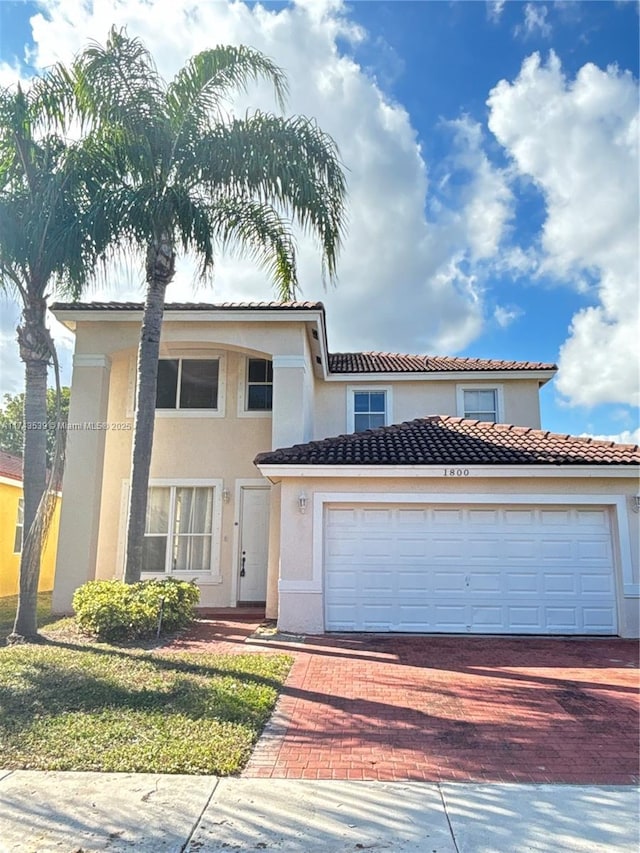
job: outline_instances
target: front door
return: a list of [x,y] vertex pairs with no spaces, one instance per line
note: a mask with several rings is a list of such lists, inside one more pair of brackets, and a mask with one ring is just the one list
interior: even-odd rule
[[269,513],[270,491],[269,487],[247,486],[241,488],[240,527],[240,554],[238,602],[266,602],[269,530]]

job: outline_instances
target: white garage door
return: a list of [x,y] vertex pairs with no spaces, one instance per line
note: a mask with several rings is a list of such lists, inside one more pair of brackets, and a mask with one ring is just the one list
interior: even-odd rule
[[327,631],[378,631],[543,634],[616,634],[616,610],[611,535],[607,509],[587,507],[502,506],[336,505],[326,507],[324,538],[325,580],[325,625]]

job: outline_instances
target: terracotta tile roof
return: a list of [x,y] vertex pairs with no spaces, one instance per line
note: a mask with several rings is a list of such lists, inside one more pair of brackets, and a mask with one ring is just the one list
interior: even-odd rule
[[[263,302],[235,303],[232,302],[214,303],[171,302],[165,304],[165,311],[194,311],[261,310],[272,310],[277,309],[297,311],[302,310],[324,310],[323,302],[304,302],[294,301],[288,302],[267,301]],[[52,311],[142,311],[144,307],[143,302],[120,302],[116,301],[98,302],[54,302],[51,306]]]
[[461,357],[436,356],[373,352],[355,352],[351,353],[329,353],[329,371],[335,373],[365,373],[412,372],[474,371],[535,370],[557,370],[556,364],[525,361],[511,361]]
[[261,465],[477,465],[640,465],[640,448],[636,445],[622,445],[594,439],[552,433],[532,428],[484,422],[448,416],[433,416],[354,434],[344,435],[259,454],[254,462]]
[[0,450],[0,476],[16,480],[21,482],[23,469],[22,458],[13,454]]
[[[328,373],[341,374],[423,373],[465,371],[488,371],[557,370],[556,364],[525,361],[514,361],[444,356],[412,355],[380,352],[346,352],[328,354]],[[165,311],[189,311],[198,312],[246,310],[324,311],[323,302],[299,301],[284,302],[272,301],[242,303],[198,303],[186,302],[165,304]],[[127,302],[109,301],[105,302],[55,302],[51,307],[53,311],[96,311],[142,311],[144,306],[141,302]]]

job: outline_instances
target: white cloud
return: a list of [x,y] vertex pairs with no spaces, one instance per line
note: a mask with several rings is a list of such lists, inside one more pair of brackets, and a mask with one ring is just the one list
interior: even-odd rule
[[504,232],[513,212],[513,196],[508,183],[506,172],[495,167],[488,158],[484,150],[484,143],[481,125],[466,116],[447,123],[454,133],[454,143],[451,159],[456,170],[466,172],[468,176],[456,206],[463,220],[466,239],[471,259],[475,261],[490,259],[497,255]]
[[591,303],[573,317],[568,339],[561,348],[557,388],[574,404],[592,405],[613,402],[637,404],[639,397],[639,363],[635,354],[640,336],[638,278],[638,85],[629,74],[612,67],[602,70],[591,64],[582,67],[573,81],[564,78],[559,59],[552,52],[546,65],[537,53],[526,59],[515,82],[501,81],[489,95],[489,127],[510,156],[517,172],[533,180],[545,199],[546,215],[540,242],[539,274],[579,286]]
[[[334,349],[379,349],[432,352],[456,352],[480,333],[483,322],[483,270],[496,254],[513,205],[505,178],[485,157],[480,127],[466,118],[452,124],[455,145],[450,164],[463,178],[458,194],[425,215],[429,173],[409,116],[402,106],[388,100],[372,78],[353,59],[338,52],[337,40],[359,43],[368,35],[349,20],[347,7],[339,0],[304,0],[284,9],[231,3],[192,4],[191,0],[127,0],[126,5],[119,0],[43,0],[43,13],[33,17],[34,64],[43,68],[58,60],[67,61],[92,38],[103,42],[111,25],[127,26],[129,34],[140,37],[153,54],[163,75],[169,78],[193,53],[217,43],[247,43],[265,52],[286,70],[291,88],[286,112],[312,115],[336,140],[348,171],[349,199],[348,237],[340,260],[338,288],[324,292],[320,279],[320,260],[316,245],[301,237],[299,267],[304,299],[322,299],[327,305],[330,346]],[[272,298],[263,274],[245,261],[219,258],[213,291],[197,291],[197,299],[236,300]],[[193,298],[190,260],[183,259],[168,293],[169,299]],[[240,110],[251,104],[273,109],[273,99],[265,86],[237,106]]]
[[498,22],[501,17],[507,0],[488,0],[487,7],[487,15],[488,19],[494,22]]
[[609,435],[598,435],[587,433],[581,433],[581,437],[587,437],[599,440],[610,441],[620,444],[635,445],[640,445],[640,428],[633,430],[625,430],[617,434]]
[[494,318],[501,328],[506,328],[523,314],[522,309],[515,307],[497,306],[494,310]]
[[515,35],[522,35],[525,37],[531,37],[537,34],[545,38],[550,37],[552,30],[551,26],[547,20],[548,10],[546,6],[538,2],[525,3],[524,10],[524,22],[515,27]]

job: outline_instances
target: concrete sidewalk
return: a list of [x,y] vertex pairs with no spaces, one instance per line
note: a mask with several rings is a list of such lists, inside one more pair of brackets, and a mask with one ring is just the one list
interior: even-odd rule
[[639,793],[636,787],[394,782],[301,781],[138,774],[61,773],[28,771],[0,771],[0,853],[88,853],[92,851],[134,851],[138,853],[217,853],[260,849],[306,853],[339,853],[362,850],[413,851],[417,853],[521,853],[539,851],[578,853],[638,853]]

